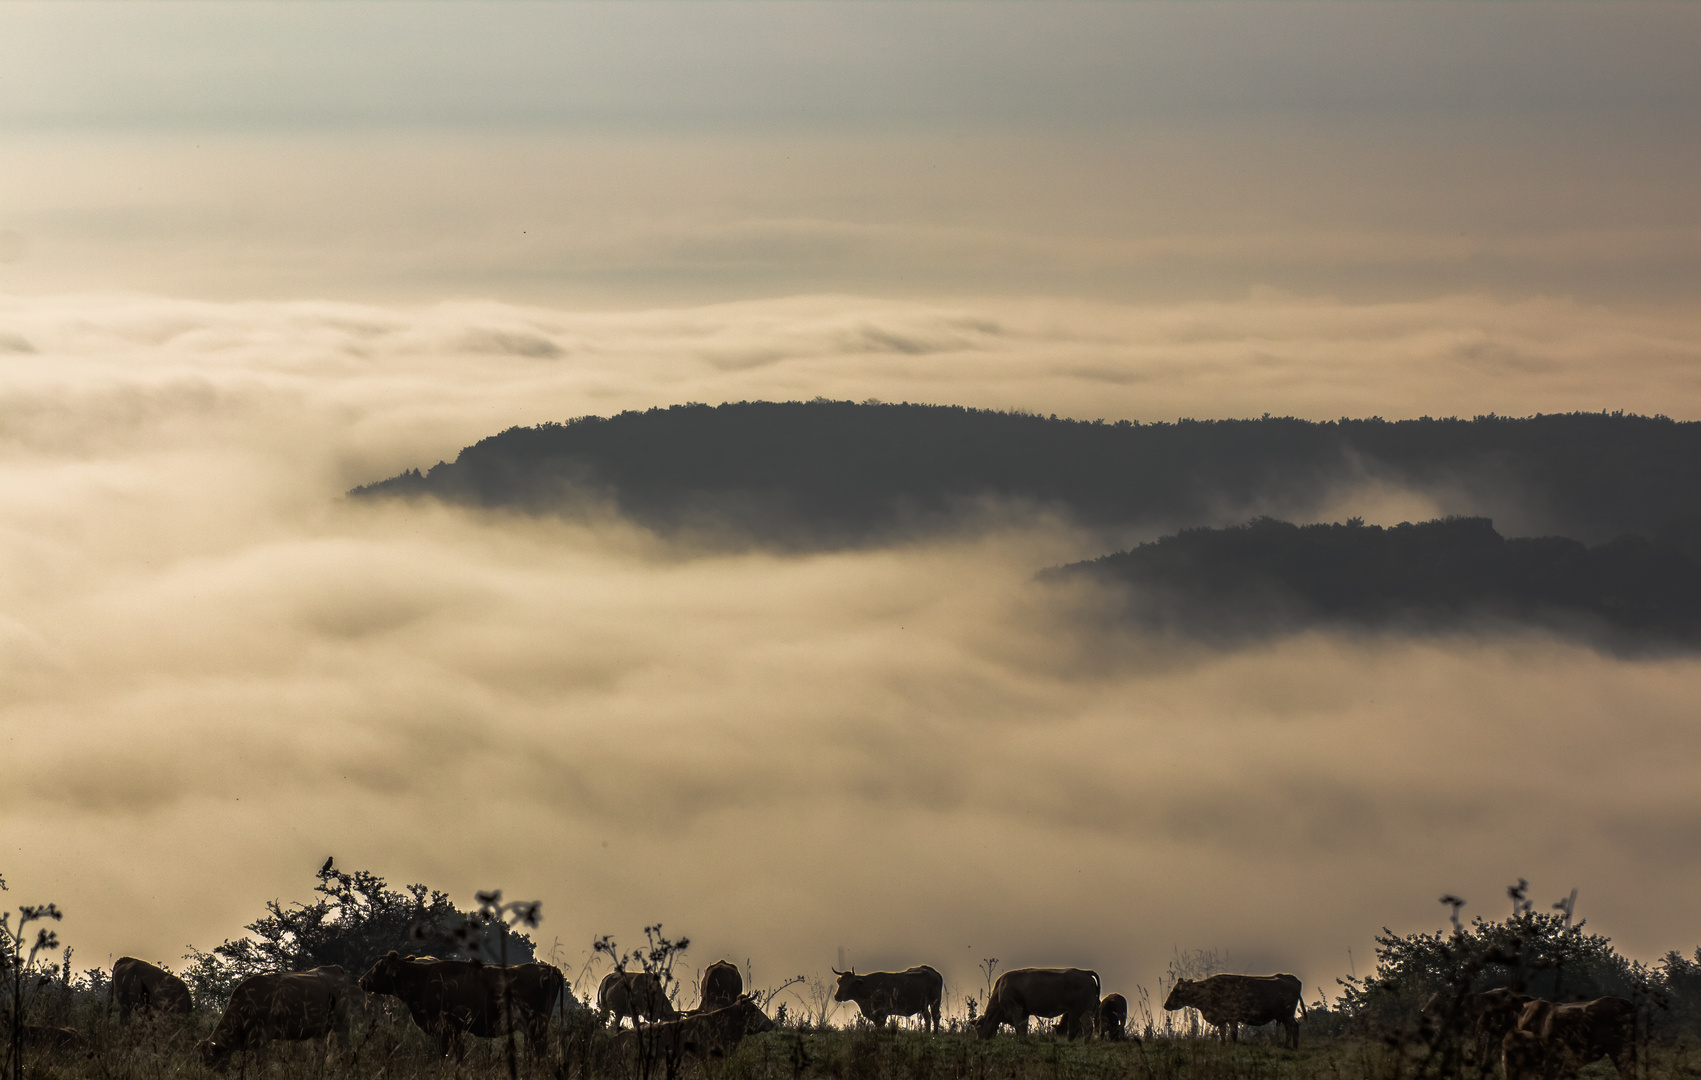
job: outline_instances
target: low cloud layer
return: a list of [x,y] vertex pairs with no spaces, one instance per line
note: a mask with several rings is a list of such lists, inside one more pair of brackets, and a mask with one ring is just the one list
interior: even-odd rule
[[[699,554],[612,520],[569,523],[340,499],[347,486],[437,459],[506,425],[690,399],[846,397],[949,401],[1088,416],[1417,414],[1617,406],[1694,417],[1694,336],[1681,322],[1561,303],[1352,306],[1276,300],[1160,310],[1031,303],[941,307],[834,298],[641,312],[587,313],[469,303],[419,309],[66,298],[0,304],[0,408],[0,741],[9,760],[0,813],[14,895],[60,902],[81,964],[129,952],[165,960],[232,935],[272,897],[303,898],[322,857],[469,895],[484,886],[544,902],[543,946],[575,969],[595,932],[630,942],[649,921],[693,937],[693,961],[749,957],[759,984],[825,971],[840,949],[859,967],[932,962],[964,993],[980,960],[1096,965],[1112,989],[1153,986],[1173,948],[1225,948],[1247,970],[1291,970],[1327,989],[1381,927],[1433,929],[1444,890],[1491,916],[1518,875],[1558,897],[1577,885],[1582,913],[1635,956],[1697,944],[1685,898],[1701,883],[1688,859],[1701,829],[1692,720],[1697,660],[1620,661],[1538,636],[1426,638],[1308,634],[1230,653],[1109,630],[1094,595],[1035,583],[1034,569],[1099,552],[1048,520],[890,549],[799,557]],[[1341,492],[1338,511],[1386,521],[1449,511],[1435,495]],[[1486,342],[1532,362],[1498,367],[1461,358]]]
[[732,132],[710,137],[627,130],[329,131],[0,128],[0,291],[38,295],[118,289],[223,299],[333,297],[397,303],[471,295],[602,308],[690,304],[804,293],[858,293],[900,298],[1070,296],[1139,303],[1242,298],[1258,287],[1365,302],[1466,292],[1504,296],[1561,295],[1608,303],[1687,305],[1701,281],[1701,209],[1694,197],[1701,164],[1682,108],[1671,130],[1635,109],[1443,119],[1396,114],[1167,115],[1085,132],[1038,121],[1013,130]]

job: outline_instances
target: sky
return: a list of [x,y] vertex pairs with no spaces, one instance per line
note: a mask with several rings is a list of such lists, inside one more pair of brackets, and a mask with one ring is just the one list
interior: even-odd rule
[[[343,500],[343,493],[511,426],[688,401],[878,397],[1117,419],[1466,415],[1616,409],[1701,420],[1701,9],[1692,5],[1271,2],[1251,4],[0,4],[0,789],[0,867],[15,902],[58,901],[80,967],[129,953],[168,962],[234,935],[272,899],[305,900],[323,857],[470,897],[482,887],[543,901],[543,946],[576,974],[596,933],[631,942],[651,922],[694,939],[690,963],[747,958],[759,986],[828,968],[935,964],[958,996],[981,981],[976,964],[1095,966],[1112,990],[1151,989],[1178,950],[1222,950],[1238,971],[1294,971],[1312,989],[1366,968],[1376,932],[1438,929],[1449,892],[1491,918],[1521,876],[1643,960],[1701,943],[1687,898],[1701,884],[1692,657],[1619,659],[1532,632],[1410,638],[1313,632],[1221,652],[1106,627],[1091,596],[1036,585],[1035,569],[1103,553],[1067,523],[1030,513],[892,547],[800,554],[700,552],[616,519],[569,521]],[[1303,513],[1392,524],[1471,509],[1440,495],[1369,486]]]

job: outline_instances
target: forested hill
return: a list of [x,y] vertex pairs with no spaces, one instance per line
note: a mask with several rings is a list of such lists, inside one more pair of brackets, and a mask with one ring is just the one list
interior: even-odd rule
[[1655,535],[1695,518],[1701,505],[1701,424],[1618,414],[1572,414],[1514,418],[1310,421],[1274,418],[1145,424],[1090,422],[946,406],[818,401],[687,405],[506,430],[463,450],[455,461],[356,488],[353,496],[427,495],[470,505],[565,513],[595,500],[659,530],[707,525],[762,543],[836,546],[937,526],[976,500],[989,497],[1046,505],[1087,524],[1201,524],[1251,513],[1257,507],[1302,506],[1346,482],[1370,477],[1420,488],[1466,492],[1473,510],[1518,514],[1547,531],[1598,542],[1624,533]]
[[1190,529],[1120,553],[1046,572],[1051,580],[1078,578],[1127,585],[1128,613],[1147,624],[1204,636],[1280,631],[1319,621],[1448,627],[1486,616],[1571,630],[1612,630],[1623,640],[1701,641],[1701,560],[1695,553],[1630,535],[1593,548],[1559,537],[1503,539],[1487,518],[1455,518],[1384,528],[1357,523],[1298,526],[1262,517],[1238,527]]

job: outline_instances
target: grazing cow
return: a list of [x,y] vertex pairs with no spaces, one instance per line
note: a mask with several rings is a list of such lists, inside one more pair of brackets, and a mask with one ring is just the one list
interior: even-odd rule
[[1125,997],[1117,992],[1104,997],[1099,1003],[1097,1015],[1097,1028],[1101,1037],[1113,1041],[1123,1041],[1126,1037],[1126,1026],[1128,1007]]
[[623,1017],[630,1017],[635,1027],[640,1018],[652,1021],[676,1020],[680,1015],[668,999],[663,982],[659,977],[647,972],[628,972],[617,970],[611,972],[602,979],[598,989],[598,1006],[612,1016],[615,1027],[619,1027]]
[[1299,1044],[1298,1020],[1293,1016],[1296,1006],[1304,1016],[1305,1008],[1301,999],[1302,985],[1298,978],[1290,974],[1256,976],[1217,974],[1201,980],[1179,979],[1163,1005],[1166,1012],[1188,1007],[1196,1007],[1207,1023],[1218,1027],[1222,1042],[1238,1041],[1238,1025],[1256,1026],[1278,1021],[1286,1028],[1290,1047],[1297,1049]]
[[333,1033],[342,1047],[347,1048],[350,1019],[365,1010],[365,995],[339,966],[329,965],[303,972],[271,973],[247,977],[237,985],[211,1037],[199,1046],[204,1061],[211,1067],[222,1068],[233,1053],[261,1047],[267,1040],[321,1040],[323,1044]]
[[501,1037],[511,1029],[504,1022],[505,1009],[511,1009],[513,1030],[525,1033],[527,1053],[536,1056],[546,1051],[549,1019],[565,983],[562,973],[551,965],[537,962],[507,966],[464,960],[400,957],[394,950],[378,961],[360,980],[360,987],[370,993],[392,995],[403,1002],[418,1027],[436,1039],[439,1054],[461,1058],[463,1036]]
[[1505,1035],[1514,1027],[1524,1007],[1535,998],[1516,993],[1509,988],[1501,987],[1491,990],[1455,996],[1443,993],[1434,994],[1419,1012],[1433,1025],[1448,1027],[1462,1039],[1467,1039],[1466,1046],[1470,1062],[1481,1067],[1500,1051]]
[[644,1025],[620,1037],[629,1044],[645,1048],[652,1057],[658,1056],[666,1060],[668,1076],[675,1075],[680,1062],[687,1053],[700,1059],[730,1056],[745,1036],[773,1030],[775,1025],[749,995],[740,995],[732,1004],[718,1009],[695,1012],[686,1016]]
[[191,993],[183,980],[162,968],[133,957],[126,956],[118,959],[112,970],[111,1000],[118,1006],[121,1023],[127,1025],[135,1011],[186,1014],[192,1011]]
[[832,969],[838,980],[834,1000],[838,1002],[854,1001],[862,1012],[876,1027],[883,1026],[888,1016],[911,1016],[920,1014],[931,1032],[937,1033],[940,1023],[943,978],[935,969],[925,964],[899,972],[872,972],[859,975],[853,971],[845,972]]
[[1558,1080],[1575,1076],[1581,1067],[1606,1056],[1611,1059],[1623,1080],[1630,1080],[1635,1074],[1635,1044],[1636,1006],[1630,1001],[1615,997],[1607,997],[1568,1005],[1537,999],[1525,1005],[1513,1029],[1505,1035],[1502,1045],[1502,1063],[1506,1080]]
[[982,1016],[973,1021],[979,1038],[990,1038],[1006,1023],[1023,1035],[1027,1034],[1029,1017],[1062,1017],[1057,1029],[1071,1039],[1088,1031],[1095,1021],[1100,999],[1100,982],[1096,972],[1085,969],[1024,968],[1007,971],[997,979]]
[[720,960],[710,965],[703,973],[700,989],[700,1000],[696,1012],[705,1012],[726,1007],[736,1002],[744,990],[743,981],[737,966],[730,961]]

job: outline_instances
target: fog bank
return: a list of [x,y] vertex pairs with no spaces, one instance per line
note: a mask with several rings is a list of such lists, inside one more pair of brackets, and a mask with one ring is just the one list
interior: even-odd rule
[[[58,901],[80,965],[130,953],[168,960],[236,933],[271,897],[304,898],[323,856],[469,897],[477,887],[544,901],[541,943],[572,967],[597,932],[631,942],[648,921],[693,938],[692,962],[749,957],[759,985],[826,971],[841,946],[859,967],[932,962],[961,994],[979,962],[1094,965],[1112,990],[1154,984],[1173,948],[1223,948],[1246,970],[1290,970],[1327,989],[1380,928],[1434,929],[1442,891],[1472,899],[1466,913],[1500,914],[1503,885],[1522,875],[1556,899],[1576,885],[1589,923],[1637,957],[1698,943],[1687,900],[1701,880],[1689,857],[1701,829],[1692,705],[1696,660],[1620,661],[1542,637],[1295,636],[1227,653],[1109,630],[1094,595],[1037,585],[1036,568],[1099,553],[1055,521],[1015,518],[1005,528],[870,551],[802,556],[700,554],[610,519],[576,524],[339,498],[349,485],[439,457],[506,425],[689,399],[846,397],[952,401],[1098,416],[1462,412],[1610,404],[1693,417],[1681,364],[1696,348],[1680,324],[1562,304],[1498,305],[1481,299],[1371,308],[1291,302],[1147,310],[1069,305],[935,307],[830,298],[609,315],[471,304],[416,309],[71,298],[5,302],[0,370],[0,732],[8,759],[0,828],[13,841],[3,869],[20,902]],[[1413,520],[1449,509],[1386,491],[1342,494],[1338,516]],[[1506,340],[1548,366],[1493,370],[1460,359],[1461,338]],[[1645,364],[1646,404],[1624,374]]]

